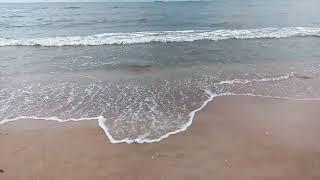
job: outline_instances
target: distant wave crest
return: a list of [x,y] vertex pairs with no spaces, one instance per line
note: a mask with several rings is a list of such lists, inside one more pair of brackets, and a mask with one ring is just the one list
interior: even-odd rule
[[232,30],[216,30],[212,31],[196,30],[174,31],[135,32],[123,33],[108,33],[85,36],[48,37],[40,38],[23,39],[5,38],[0,38],[0,46],[96,46],[101,45],[124,44],[132,44],[156,42],[188,42],[202,40],[212,40],[214,41],[232,39],[250,39],[273,38],[303,37],[310,36],[320,37],[320,28],[314,27],[284,27],[282,28],[262,28],[254,29]]

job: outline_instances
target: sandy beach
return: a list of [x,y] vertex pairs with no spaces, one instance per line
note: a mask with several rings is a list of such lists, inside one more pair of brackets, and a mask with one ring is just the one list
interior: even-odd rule
[[303,101],[256,97],[240,96],[224,96],[216,98],[197,114],[191,127],[186,131],[154,144],[110,144],[104,133],[98,126],[96,121],[88,121],[61,123],[52,121],[30,120],[24,120],[8,123],[0,126],[0,180],[86,180],[127,179],[192,180],[196,179],[227,180],[320,180],[320,119],[320,101]]
[[303,1],[299,0],[278,1],[238,0],[225,1],[215,0],[168,0],[162,1],[144,0],[0,0],[0,180],[241,180],[320,180],[320,10],[320,0]]

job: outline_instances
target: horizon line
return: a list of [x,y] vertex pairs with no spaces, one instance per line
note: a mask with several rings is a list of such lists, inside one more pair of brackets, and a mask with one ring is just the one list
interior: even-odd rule
[[213,0],[164,0],[166,1],[159,0],[155,0],[151,1],[147,0],[138,0],[134,1],[128,0],[124,0],[116,1],[118,0],[102,1],[80,1],[74,0],[76,1],[33,1],[25,2],[21,1],[11,2],[0,2],[0,4],[15,4],[19,3],[24,4],[41,3],[135,3],[139,2],[150,3],[155,3],[160,2],[158,3],[165,2],[163,3],[172,2],[209,2]]

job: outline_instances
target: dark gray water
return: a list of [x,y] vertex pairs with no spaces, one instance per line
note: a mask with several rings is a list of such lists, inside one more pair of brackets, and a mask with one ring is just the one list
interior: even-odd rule
[[151,142],[159,140],[170,134],[181,131],[191,124],[194,113],[213,97],[228,94],[241,94],[300,99],[320,99],[319,73],[320,67],[320,20],[319,1],[277,1],[273,0],[265,2],[255,0],[241,1],[234,0],[228,1],[219,0],[211,2],[122,3],[74,3],[0,4],[0,123],[29,117],[63,121],[68,120],[85,120],[89,118],[97,118],[112,142]]
[[176,2],[154,3],[55,3],[15,4],[0,4],[0,14],[1,36],[14,38],[21,37],[48,37],[61,36],[88,35],[105,33],[126,32],[165,31],[192,30],[209,30],[232,29],[246,29],[280,27],[298,27],[296,26],[310,27],[319,26],[320,22],[319,18],[320,12],[319,13],[320,2],[316,0],[301,1],[297,0],[271,0],[267,1],[251,0],[217,0],[210,2]]

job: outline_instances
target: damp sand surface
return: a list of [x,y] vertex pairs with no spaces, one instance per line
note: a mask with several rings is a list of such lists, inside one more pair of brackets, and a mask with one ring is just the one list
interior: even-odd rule
[[287,100],[270,98],[243,96],[222,96],[216,98],[196,114],[193,125],[186,131],[172,136],[158,143],[146,144],[110,144],[95,120],[87,121],[61,123],[53,121],[23,120],[7,123],[0,126],[0,136],[1,148],[0,158],[1,180],[28,180],[39,179],[46,180],[57,179],[64,180],[75,179],[79,180],[94,179],[184,179],[210,179],[229,180],[233,179],[244,180],[276,179],[287,180],[320,179],[320,145],[318,141],[320,137],[319,101]]

